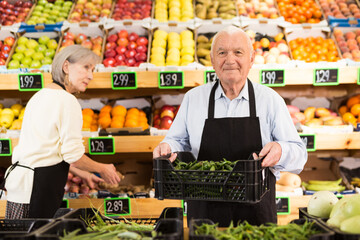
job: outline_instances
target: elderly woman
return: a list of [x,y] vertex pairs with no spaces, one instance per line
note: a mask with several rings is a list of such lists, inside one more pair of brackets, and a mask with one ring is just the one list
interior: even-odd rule
[[[77,45],[73,45],[66,48],[56,55],[52,65],[52,74],[53,82],[32,96],[27,104],[18,145],[13,149],[12,164],[7,171],[7,176],[5,186],[7,190],[6,218],[18,219],[23,218],[51,218],[61,204],[64,192],[64,188],[69,170],[73,173],[81,177],[91,185],[103,180],[114,185],[121,180],[116,173],[115,165],[99,163],[92,160],[84,154],[85,150],[82,139],[81,131],[82,127],[82,118],[81,107],[73,93],[85,91],[93,76],[94,67],[100,60],[98,56],[88,49]],[[89,172],[98,172],[103,179],[97,177]]]

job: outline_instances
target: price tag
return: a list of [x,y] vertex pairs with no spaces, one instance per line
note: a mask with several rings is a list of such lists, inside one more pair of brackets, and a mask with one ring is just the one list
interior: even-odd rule
[[180,89],[184,88],[184,82],[183,77],[184,75],[182,71],[163,71],[158,73],[159,88],[162,89]]
[[129,89],[137,89],[137,76],[136,72],[113,72],[112,75],[112,89],[116,90]]
[[89,154],[96,155],[108,155],[115,154],[115,149],[114,138],[112,137],[95,137],[93,138],[89,138]]
[[216,74],[215,71],[211,70],[207,71],[205,71],[204,74],[204,82],[205,84],[209,82],[214,82],[218,80],[219,80],[219,79]]
[[260,73],[260,83],[267,86],[285,86],[284,71],[285,70],[261,70]]
[[0,156],[10,156],[12,155],[12,151],[11,140],[9,139],[0,139]]
[[316,86],[322,86],[335,85],[339,85],[338,70],[339,69],[315,69],[314,72],[314,81],[313,85]]
[[316,151],[316,138],[315,134],[299,134],[301,139],[304,143],[306,146],[308,152]]
[[290,213],[290,201],[289,197],[276,197],[276,203],[277,211],[277,215],[289,215]]
[[108,216],[130,215],[131,213],[131,208],[130,199],[128,198],[106,198],[108,199],[104,199],[104,203],[105,215]]
[[67,199],[63,199],[61,204],[60,208],[69,208],[69,200]]
[[40,73],[26,73],[24,74],[18,74],[19,91],[37,91],[43,88],[43,75]]
[[183,200],[181,200],[182,207],[183,211],[183,216],[187,216],[187,202]]

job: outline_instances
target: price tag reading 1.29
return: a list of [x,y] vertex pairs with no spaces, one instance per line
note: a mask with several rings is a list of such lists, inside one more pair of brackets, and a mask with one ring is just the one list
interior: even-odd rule
[[20,91],[37,91],[43,88],[43,75],[40,73],[28,73],[24,74],[18,74],[19,90]]
[[205,83],[211,82],[215,82],[215,81],[219,80],[215,72],[216,71],[205,71],[204,74]]
[[302,141],[303,141],[306,146],[306,148],[308,152],[315,151],[316,151],[316,138],[315,134],[300,134],[300,137]]
[[285,86],[284,74],[284,70],[261,70],[260,73],[260,80],[261,84],[268,86]]
[[0,156],[11,156],[12,152],[11,141],[10,139],[0,139]]
[[182,71],[162,71],[164,72],[159,72],[158,75],[159,85],[158,85],[160,89],[180,89],[184,88],[184,84],[183,77],[184,75]]
[[128,198],[111,198],[107,199],[104,199],[104,203],[105,215],[108,216],[128,215],[132,214],[131,213],[130,199]]
[[338,73],[338,69],[315,69],[314,72],[314,81],[313,85],[316,86],[322,86],[335,85],[339,85]]
[[136,72],[113,72],[112,75],[112,89],[116,90],[127,89],[136,89],[137,87],[137,76]]
[[96,155],[108,155],[115,154],[115,149],[114,138],[112,137],[95,137],[93,138],[89,138],[89,154]]

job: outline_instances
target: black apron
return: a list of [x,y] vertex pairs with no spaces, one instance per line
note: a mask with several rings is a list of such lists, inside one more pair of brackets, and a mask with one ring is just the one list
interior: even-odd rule
[[[248,80],[249,103],[250,117],[220,118],[214,118],[214,113],[215,103],[214,98],[216,89],[219,85],[218,80],[214,85],[210,94],[209,102],[208,117],[205,122],[198,158],[198,160],[220,160],[224,158],[233,161],[241,159],[248,159],[253,152],[259,152],[262,148],[262,143],[259,120],[256,116],[256,112],[254,90],[251,81]],[[275,176],[270,172],[269,177],[270,190],[265,194],[260,202],[254,204],[230,202],[208,201],[187,201],[188,210],[187,214],[189,223],[191,219],[209,219],[216,223],[219,223],[218,227],[228,227],[231,221],[236,224],[245,220],[251,224],[258,225],[269,222],[277,223],[277,217],[275,199]]]

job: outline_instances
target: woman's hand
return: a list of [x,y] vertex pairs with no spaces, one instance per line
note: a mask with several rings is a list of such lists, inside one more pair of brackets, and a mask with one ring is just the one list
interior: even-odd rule
[[99,182],[104,182],[104,180],[98,177],[94,174],[90,172],[82,170],[71,165],[70,166],[70,172],[75,175],[81,178],[84,183],[88,185],[91,189],[96,188]]
[[118,174],[117,174],[115,166],[112,164],[102,164],[101,169],[98,170],[98,172],[105,181],[106,182],[112,184],[118,184],[120,181],[121,180]]

